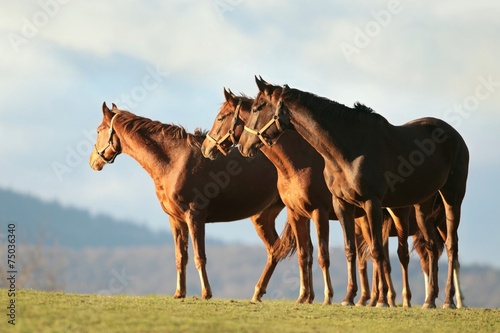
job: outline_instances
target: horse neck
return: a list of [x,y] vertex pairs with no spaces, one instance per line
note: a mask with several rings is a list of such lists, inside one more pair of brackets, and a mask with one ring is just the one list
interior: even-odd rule
[[[287,132],[280,137],[272,147],[263,146],[261,150],[266,157],[271,161],[281,175],[287,178],[291,178],[292,176],[297,175],[298,170],[302,168],[305,160],[306,160],[308,164],[313,162],[314,156],[309,156],[304,152],[308,151],[302,146],[308,145],[297,133]],[[315,152],[312,147],[310,148],[314,154]]]
[[301,106],[290,106],[289,111],[291,116],[290,120],[296,131],[319,153],[324,157],[325,161],[330,161],[334,162],[340,166],[347,164],[345,144],[343,141],[345,140],[343,135],[346,131],[345,124],[340,121],[338,122],[330,122],[330,128],[327,130],[313,115],[313,111]]
[[120,141],[122,152],[130,156],[138,162],[151,176],[154,180],[161,173],[165,173],[165,169],[171,167],[172,161],[175,161],[170,157],[175,155],[178,148],[173,145],[170,140],[167,140],[160,142],[152,135],[147,135],[136,133],[131,133],[123,128],[118,122],[115,126],[115,131]]

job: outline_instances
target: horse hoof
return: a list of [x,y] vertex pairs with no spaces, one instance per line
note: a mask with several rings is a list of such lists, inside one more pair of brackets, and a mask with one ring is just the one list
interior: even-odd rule
[[382,302],[379,303],[378,304],[377,302],[376,307],[381,308],[387,308],[389,307],[388,303]]
[[443,304],[443,309],[457,309],[457,308],[454,303],[447,303]]
[[435,303],[424,303],[422,307],[422,309],[435,309],[436,307]]
[[257,303],[262,301],[262,295],[260,294],[255,294],[252,298],[251,302],[253,303]]
[[354,303],[350,301],[344,301],[340,304],[343,306],[354,306]]
[[296,301],[295,303],[298,304],[302,304],[306,303],[306,299],[303,297],[299,297]]

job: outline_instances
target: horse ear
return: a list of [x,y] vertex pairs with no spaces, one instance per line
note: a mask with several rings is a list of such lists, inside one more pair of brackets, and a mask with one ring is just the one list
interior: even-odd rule
[[232,98],[232,99],[236,100],[237,98],[235,94],[231,91],[232,90],[228,88],[228,91]]
[[274,86],[273,86],[261,78],[263,77],[259,76],[260,77],[255,76],[255,80],[260,92],[262,92],[266,94],[267,95],[271,95],[274,90]]
[[103,102],[102,109],[104,118],[108,119],[109,121],[112,118],[113,114],[113,113],[108,107],[105,102]]
[[236,100],[236,96],[234,95],[230,89],[228,89],[224,88],[224,94],[226,102],[230,103],[234,105]]
[[102,107],[103,114],[104,113],[110,111],[106,104],[106,103],[104,100]]
[[117,106],[113,103],[112,104],[112,109],[114,112],[118,111],[118,110]]

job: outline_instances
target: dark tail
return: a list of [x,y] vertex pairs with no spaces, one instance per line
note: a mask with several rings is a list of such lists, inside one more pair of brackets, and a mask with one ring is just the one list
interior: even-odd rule
[[[442,255],[444,249],[446,237],[446,217],[444,205],[440,194],[437,194],[435,198],[433,212],[426,218],[432,220],[436,228],[437,234],[436,241],[438,248],[438,258]],[[416,250],[420,257],[422,261],[428,262],[428,253],[426,250],[426,245],[425,240],[420,230],[417,230],[413,238],[413,249],[411,250]]]
[[[387,209],[383,209],[382,239],[384,246],[388,241],[392,225],[393,225],[393,221],[391,216]],[[357,233],[356,235],[357,247],[357,251],[362,254],[359,256],[359,260],[367,260],[370,254],[369,248],[368,244],[360,233],[359,228],[356,228]]]
[[286,258],[287,257],[291,257],[296,251],[296,242],[294,234],[289,222],[287,218],[284,228],[280,237],[273,246],[273,255],[278,262]]

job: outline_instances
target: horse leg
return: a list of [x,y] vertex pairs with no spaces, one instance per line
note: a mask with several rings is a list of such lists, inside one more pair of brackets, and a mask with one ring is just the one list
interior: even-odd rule
[[[411,307],[411,296],[412,296],[409,283],[408,269],[409,259],[408,239],[409,233],[409,217],[412,207],[406,207],[402,208],[395,208],[387,209],[392,217],[397,234],[398,240],[398,248],[397,252],[401,267],[402,273],[402,281],[403,287],[402,291],[403,307]],[[390,259],[387,257],[386,261]]]
[[[393,284],[391,276],[391,272],[392,270],[389,258],[389,253],[388,240],[390,228],[392,223],[392,219],[384,219],[384,226],[383,230],[386,230],[387,232],[383,234],[384,245],[383,247],[385,260],[384,261],[384,278],[388,288],[387,294],[389,306],[394,307],[396,306],[395,302],[396,294]],[[373,273],[371,300],[369,306],[376,306],[379,295],[378,287],[378,274],[375,267],[373,267]],[[369,240],[369,233],[364,237]]]
[[368,245],[365,240],[362,233],[361,227],[356,222],[355,227],[355,235],[356,247],[358,263],[358,272],[360,280],[361,294],[356,306],[366,306],[366,304],[370,298],[370,295],[367,270],[367,251]]
[[463,302],[464,298],[462,290],[461,290],[459,278],[460,272],[460,265],[458,261],[458,259],[456,263],[453,267],[454,267],[454,283],[456,294],[457,305],[455,306],[458,308],[462,308],[464,307]]
[[287,207],[287,212],[288,220],[295,236],[297,247],[297,253],[300,276],[300,289],[299,296],[295,303],[312,303],[314,296],[314,292],[312,284],[312,243],[310,237],[310,224],[308,218],[298,215],[291,209]]
[[278,240],[281,241],[275,229],[275,220],[279,213],[283,208],[284,206],[280,200],[279,202],[272,204],[261,212],[251,217],[251,220],[258,235],[260,237],[266,248],[267,254],[267,262],[259,279],[255,287],[254,294],[252,298],[252,302],[260,302],[263,296],[266,292],[267,286],[278,262],[281,258],[277,258],[274,249]]
[[384,249],[384,276],[386,283],[388,289],[387,294],[388,303],[390,307],[396,307],[395,298],[396,300],[396,292],[393,284],[391,275],[392,269],[390,262],[389,250],[389,246],[388,239],[384,242],[383,251]]
[[425,243],[425,240],[423,240],[415,235],[413,235],[413,240],[414,248],[418,254],[422,271],[424,278],[425,295],[427,296],[429,292],[429,262],[428,255]]
[[[329,225],[328,212],[318,209],[312,213],[312,218],[316,224],[316,228],[318,240],[318,262],[321,269],[322,269],[324,282],[324,300],[323,304],[326,305],[331,304],[331,300],[334,294],[329,269],[330,265],[329,246]],[[311,279],[312,282],[312,276]]]
[[[460,213],[461,197],[460,200],[453,198],[452,194],[442,188],[441,193],[445,207],[447,236],[445,241],[448,258],[448,269],[447,280],[445,290],[445,299],[443,304],[443,308],[451,308],[453,309],[457,307],[455,304],[453,299],[455,295],[454,275],[458,281],[459,266],[458,257],[458,229],[460,218]],[[458,297],[463,298],[461,292]]]
[[177,284],[176,291],[173,298],[185,298],[186,294],[186,267],[188,260],[188,229],[186,224],[182,221],[180,221],[172,217],[169,218],[175,247],[176,266],[177,274]]
[[[455,290],[451,276],[456,276],[458,281],[459,268],[458,253],[458,229],[460,221],[461,211],[461,205],[465,195],[469,161],[469,152],[463,140],[462,145],[456,152],[454,170],[449,175],[445,185],[441,188],[440,192],[445,208],[447,237],[445,243],[448,256],[448,268],[447,281],[445,291],[446,293],[443,308],[455,308],[453,301]],[[457,298],[463,298],[461,291]],[[461,300],[457,301],[457,303],[461,303]]]
[[209,299],[212,297],[212,293],[207,274],[206,267],[207,262],[205,248],[205,220],[199,217],[201,213],[197,211],[196,212],[188,211],[186,219],[189,229],[192,240],[193,249],[195,266],[198,271],[201,283],[201,290],[203,299]]
[[436,229],[432,219],[425,218],[432,212],[431,201],[429,200],[423,203],[414,205],[415,211],[415,217],[419,228],[424,238],[424,246],[427,253],[426,262],[428,265],[427,271],[422,268],[424,272],[424,278],[426,278],[426,298],[422,307],[425,308],[435,308],[436,306],[435,301],[439,294],[438,275],[438,257],[439,257],[436,239]]
[[309,276],[309,296],[306,300],[306,303],[313,303],[315,296],[315,294],[313,286],[313,271],[312,267],[313,261],[313,255],[314,249],[312,241],[310,237],[310,219],[307,218],[305,221],[306,221],[306,229],[308,233],[307,236],[309,246],[308,247],[308,257],[307,261],[308,265],[307,267]]
[[[383,263],[384,265],[384,278],[388,287],[387,295],[388,303],[390,307],[395,307],[395,299],[396,295],[391,276],[391,272],[392,268],[387,258]],[[372,286],[371,299],[369,305],[372,307],[376,306],[379,296],[378,283],[379,285],[378,278],[379,275],[374,265],[373,269],[372,280]],[[389,256],[388,247],[388,242],[384,244],[384,253],[386,258],[390,257]]]
[[378,281],[378,292],[377,307],[388,307],[387,296],[387,285],[384,276],[384,264],[385,258],[383,249],[382,232],[382,211],[381,200],[374,198],[364,202],[364,209],[369,223],[371,235],[371,248],[370,248],[372,256],[374,269],[376,273]]
[[344,239],[344,249],[346,257],[348,274],[347,293],[341,304],[345,306],[350,306],[354,305],[354,298],[356,295],[358,288],[356,278],[356,248],[355,239],[354,206],[334,196],[332,199],[334,209],[342,228]]
[[[456,294],[455,293],[457,303],[456,306],[458,308],[462,308],[466,306],[463,303],[464,299],[463,292],[461,288],[460,279],[460,265],[457,257],[456,265],[453,265],[453,278],[455,290]],[[441,238],[445,242],[447,238],[447,233],[446,226],[440,225],[439,224],[437,229]],[[446,216],[445,219],[446,221]]]

